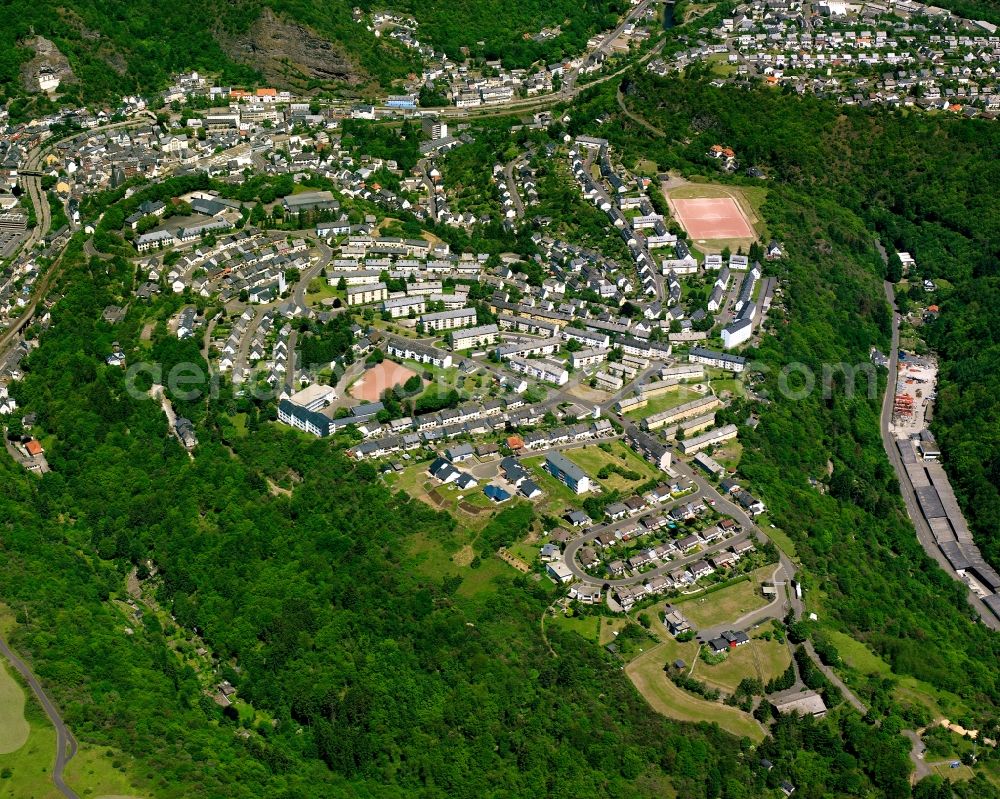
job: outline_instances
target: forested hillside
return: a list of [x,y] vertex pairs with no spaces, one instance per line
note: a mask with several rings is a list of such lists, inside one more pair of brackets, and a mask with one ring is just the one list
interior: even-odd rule
[[[919,266],[915,278],[931,278],[943,282],[936,300],[943,311],[938,322],[929,328],[930,340],[943,354],[941,394],[935,426],[944,447],[945,463],[984,552],[1000,563],[1000,537],[996,534],[1000,511],[1000,437],[995,424],[998,394],[990,367],[998,342],[992,319],[1000,274],[1000,171],[1000,127],[988,120],[963,120],[935,115],[837,107],[827,102],[766,90],[716,89],[699,80],[661,81],[644,75],[627,87],[629,106],[672,135],[673,141],[656,140],[626,118],[623,131],[611,137],[633,152],[655,153],[661,167],[705,170],[704,151],[720,140],[735,149],[743,163],[760,165],[775,182],[788,183],[835,212],[838,205],[854,211],[856,223],[880,235],[887,248],[912,252]],[[826,241],[836,252],[848,242],[828,218],[819,217],[810,235],[815,242]],[[612,99],[600,94],[589,101],[596,108],[612,108]],[[851,481],[859,492],[866,493],[865,480]]]
[[[130,92],[151,93],[166,86],[171,74],[192,69],[219,76],[221,83],[251,83],[263,79],[259,68],[261,55],[240,44],[263,25],[274,24],[274,16],[264,14],[269,5],[251,0],[162,3],[139,0],[110,4],[88,0],[69,3],[13,1],[6,6],[5,24],[0,29],[0,97],[22,95],[26,87],[20,69],[33,54],[29,45],[32,34],[49,38],[69,60],[75,79],[59,86],[67,99],[85,102],[113,101]],[[327,59],[347,65],[340,84],[385,83],[409,73],[417,63],[412,54],[394,43],[378,40],[350,17],[352,5],[344,0],[320,3],[290,0],[272,3],[283,21],[305,25],[319,38],[333,43]],[[294,46],[295,29],[282,31],[288,48]]]
[[[497,4],[480,0],[459,0],[453,3],[443,3],[436,0],[398,0],[387,5],[410,14],[422,24],[420,35],[458,61],[463,58],[461,47],[468,46],[474,55],[492,59],[503,59],[506,66],[526,68],[539,59],[549,63],[582,52],[589,37],[598,31],[613,28],[619,18],[629,7],[627,0],[527,0],[504,4],[499,14]],[[543,29],[559,26],[559,36],[537,42],[533,37]]]
[[[582,51],[588,38],[596,32],[613,26],[628,4],[622,0],[560,0],[523,2],[506,6],[498,15],[495,4],[481,0],[463,0],[457,4],[408,0],[385,3],[355,3],[344,0],[247,0],[162,3],[145,0],[129,0],[111,4],[90,0],[61,3],[51,0],[6,2],[4,23],[0,28],[0,102],[35,88],[22,68],[34,55],[33,36],[47,37],[67,57],[75,77],[59,86],[65,102],[93,103],[113,101],[130,92],[151,93],[166,86],[171,74],[193,69],[218,76],[222,83],[250,84],[268,81],[306,91],[336,89],[354,93],[363,87],[389,87],[394,80],[421,71],[418,55],[385,36],[380,38],[351,17],[356,4],[364,10],[390,9],[418,19],[418,38],[462,61],[466,46],[473,57],[502,58],[509,67],[526,67],[538,59],[548,63]],[[540,40],[532,38],[544,28],[561,27],[557,36]]]
[[[940,292],[939,305],[943,314],[928,329],[930,343],[944,355],[936,416],[932,425],[946,456],[945,467],[963,503],[963,508],[985,556],[994,564],[1000,563],[1000,413],[1000,381],[997,376],[996,363],[1000,353],[1000,336],[996,328],[996,310],[1000,297],[1000,266],[995,255],[992,264],[986,263],[967,278]],[[979,210],[972,206],[970,215],[978,219]]]

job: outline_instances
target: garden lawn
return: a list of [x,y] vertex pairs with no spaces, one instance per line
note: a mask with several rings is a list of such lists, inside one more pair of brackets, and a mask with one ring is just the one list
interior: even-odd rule
[[675,600],[674,603],[696,628],[705,628],[734,621],[748,613],[769,603],[759,592],[759,581],[770,579],[774,571],[774,564],[756,570],[750,574],[750,579],[742,581],[703,596],[697,596],[685,601]]
[[676,389],[650,399],[645,406],[628,412],[624,416],[632,421],[638,421],[663,411],[668,410],[700,397],[705,396],[704,392],[700,392],[689,386],[679,384]]
[[[563,450],[563,453],[567,458],[581,467],[591,476],[608,489],[629,492],[655,477],[657,472],[645,461],[620,442],[614,442],[610,454],[596,445],[590,445],[576,449]],[[604,479],[597,478],[598,473],[605,465],[614,465],[641,475],[641,480],[629,480],[616,472]]]
[[787,668],[791,661],[791,655],[787,646],[774,640],[753,639],[749,643],[730,651],[724,661],[716,665],[709,665],[699,659],[692,674],[695,678],[719,688],[729,693],[733,693],[743,678],[759,678],[764,685],[771,679],[778,676]]

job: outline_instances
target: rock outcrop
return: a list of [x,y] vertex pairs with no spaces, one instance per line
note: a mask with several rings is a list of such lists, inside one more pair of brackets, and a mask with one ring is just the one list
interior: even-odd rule
[[58,85],[64,84],[73,81],[75,76],[66,57],[56,46],[52,41],[40,36],[36,36],[25,41],[24,46],[32,48],[36,55],[23,65],[21,71],[21,78],[26,90],[30,92],[37,92],[42,91],[40,84],[40,76],[43,83],[50,80]]
[[247,32],[222,39],[221,44],[230,57],[261,72],[269,82],[279,87],[304,90],[310,82],[339,83],[353,85],[364,83],[368,78],[360,67],[348,57],[341,47],[322,37],[306,26],[281,19],[270,8],[265,8]]

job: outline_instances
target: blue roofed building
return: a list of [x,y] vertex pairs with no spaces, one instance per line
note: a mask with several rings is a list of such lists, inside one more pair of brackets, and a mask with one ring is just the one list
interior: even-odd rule
[[498,486],[490,484],[484,488],[484,493],[488,498],[497,503],[500,503],[510,499],[511,495],[506,491]]

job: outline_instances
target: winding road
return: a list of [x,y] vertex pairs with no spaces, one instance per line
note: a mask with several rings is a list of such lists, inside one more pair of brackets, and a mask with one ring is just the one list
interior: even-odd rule
[[659,128],[653,125],[640,115],[630,110],[626,105],[624,96],[620,85],[617,92],[617,102],[620,109],[627,117],[647,130],[656,136],[665,138],[667,134]]
[[52,774],[52,780],[58,790],[68,799],[80,799],[79,795],[65,783],[63,776],[64,769],[77,751],[77,741],[63,721],[58,710],[28,665],[11,650],[4,639],[0,637],[0,652],[22,676],[29,686],[55,728],[57,736],[57,744],[55,762]]

